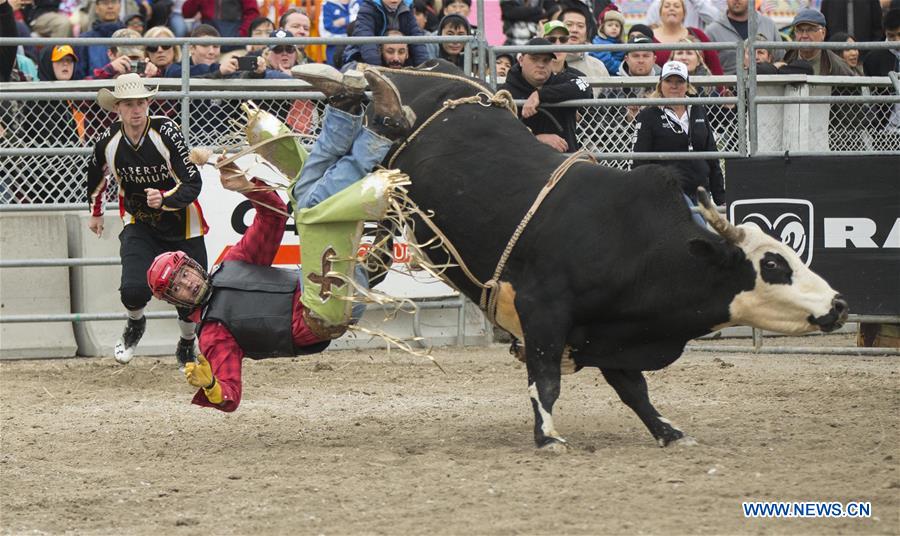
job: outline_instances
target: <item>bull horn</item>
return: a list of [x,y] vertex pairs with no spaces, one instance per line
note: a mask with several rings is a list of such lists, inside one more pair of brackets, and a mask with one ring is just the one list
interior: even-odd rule
[[738,245],[744,240],[745,236],[744,230],[735,226],[719,213],[707,192],[703,187],[699,187],[697,191],[699,203],[697,208],[703,217],[714,230],[729,242]]

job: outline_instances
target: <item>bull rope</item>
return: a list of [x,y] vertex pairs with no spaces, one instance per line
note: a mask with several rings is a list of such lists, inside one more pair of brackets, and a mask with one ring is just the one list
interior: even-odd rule
[[514,247],[530,221],[544,200],[572,166],[578,162],[597,163],[596,159],[587,151],[579,151],[570,155],[556,168],[515,230],[501,256],[490,280],[483,284],[479,305],[482,310],[486,313],[490,322],[494,325],[499,286],[499,279]]
[[[597,163],[596,159],[591,153],[582,150],[571,154],[555,169],[518,225],[509,240],[490,279],[483,284],[470,271],[458,251],[449,239],[415,203],[409,203],[407,208],[420,216],[423,221],[436,235],[464,273],[472,283],[481,289],[479,307],[486,315],[491,324],[496,325],[496,311],[500,278],[514,247],[530,221],[548,195],[574,164],[580,162]],[[507,90],[501,90],[492,95],[486,92],[483,86],[463,76],[406,69],[394,69],[379,67],[378,70],[394,74],[413,76],[443,78],[466,83],[478,89],[477,93],[472,96],[448,100],[410,135],[403,142],[393,154],[388,163],[388,168],[393,168],[398,155],[427,127],[445,112],[463,104],[477,104],[484,107],[498,106],[508,110],[518,118],[517,108],[512,96]]]

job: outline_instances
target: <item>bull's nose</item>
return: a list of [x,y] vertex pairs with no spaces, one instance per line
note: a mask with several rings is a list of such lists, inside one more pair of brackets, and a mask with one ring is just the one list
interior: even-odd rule
[[849,311],[849,307],[847,301],[840,295],[836,295],[832,302],[832,308],[839,318],[844,318],[848,315]]

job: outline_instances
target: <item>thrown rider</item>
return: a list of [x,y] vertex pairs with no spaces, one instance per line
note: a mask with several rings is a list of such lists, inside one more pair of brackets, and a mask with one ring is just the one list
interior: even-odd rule
[[[156,258],[146,275],[154,296],[175,305],[192,309],[191,317],[198,323],[199,354],[197,362],[186,364],[185,375],[188,383],[199,388],[192,403],[228,412],[236,410],[242,396],[241,367],[243,357],[260,358],[309,354],[323,351],[331,341],[309,326],[301,298],[302,290],[297,270],[284,270],[271,266],[281,242],[287,218],[285,202],[256,178],[248,179],[233,162],[220,168],[222,186],[247,196],[256,210],[254,221],[241,239],[209,274],[183,252],[165,253]],[[294,68],[293,75],[306,81],[327,97],[327,104],[322,130],[291,192],[298,208],[313,207],[363,178],[381,162],[395,142],[408,134],[416,119],[411,109],[402,105],[397,87],[377,70],[351,71],[343,74],[327,65],[311,64]],[[373,95],[371,120],[366,122],[361,110],[367,84]],[[353,318],[357,319],[362,312],[354,307]]]

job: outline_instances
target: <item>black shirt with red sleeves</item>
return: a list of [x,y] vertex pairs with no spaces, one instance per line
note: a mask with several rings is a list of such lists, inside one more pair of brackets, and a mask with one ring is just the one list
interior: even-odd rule
[[[120,214],[125,225],[140,222],[153,228],[161,239],[176,241],[205,235],[208,228],[197,200],[202,184],[199,170],[189,159],[189,150],[180,129],[173,121],[164,117],[150,117],[138,143],[133,145],[125,134],[120,121],[116,123],[96,142],[87,172],[87,192],[92,216],[102,216],[108,175],[112,175],[117,182]],[[158,210],[147,206],[146,188],[160,189],[163,197],[162,205]]]

